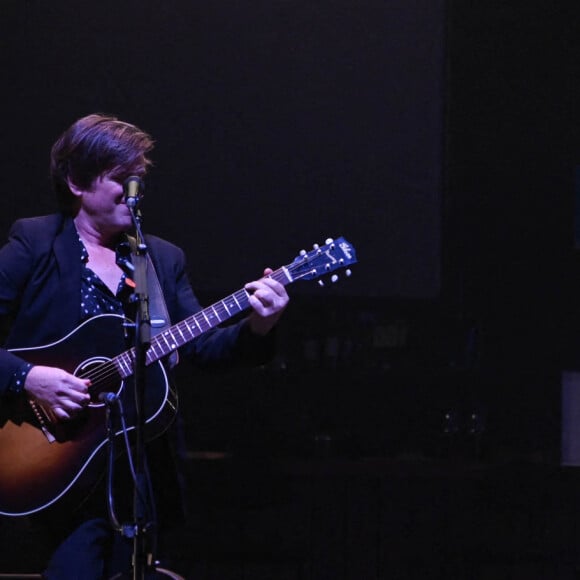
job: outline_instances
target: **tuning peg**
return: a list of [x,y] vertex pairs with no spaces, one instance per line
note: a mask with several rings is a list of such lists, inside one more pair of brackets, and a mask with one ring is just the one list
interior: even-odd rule
[[324,287],[325,285],[324,281],[321,279],[318,280],[318,284],[320,287]]
[[307,253],[306,250],[302,249],[299,253],[299,255],[303,257],[306,256]]
[[326,245],[330,245],[334,243],[334,239],[332,238],[328,238],[325,241],[325,243]]
[[345,271],[345,275],[348,277],[350,277],[352,275],[352,271],[350,269],[346,269]]
[[338,275],[334,274],[331,278],[331,282],[334,283],[338,281],[339,277]]
[[320,248],[319,244],[314,244],[313,247],[314,250],[319,250]]

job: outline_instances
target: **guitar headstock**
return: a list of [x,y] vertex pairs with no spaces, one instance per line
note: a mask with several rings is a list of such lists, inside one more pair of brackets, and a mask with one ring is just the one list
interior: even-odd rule
[[[335,240],[329,238],[322,247],[315,243],[313,250],[307,252],[303,249],[293,262],[286,268],[294,280],[311,280],[319,278],[340,269],[346,268],[345,272],[347,276],[351,276],[351,271],[347,267],[357,262],[356,254],[353,246],[342,237]],[[332,282],[336,282],[339,276],[335,274],[330,277]],[[318,284],[324,285],[321,279]]]

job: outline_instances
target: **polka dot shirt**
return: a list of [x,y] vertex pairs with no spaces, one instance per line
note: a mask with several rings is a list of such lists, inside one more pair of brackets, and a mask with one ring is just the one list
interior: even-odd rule
[[108,313],[112,313],[121,315],[125,314],[125,307],[132,290],[126,283],[127,277],[125,273],[123,273],[119,282],[115,296],[99,277],[88,267],[89,254],[81,240],[81,260],[83,264],[81,279],[81,321],[85,320],[98,315]]

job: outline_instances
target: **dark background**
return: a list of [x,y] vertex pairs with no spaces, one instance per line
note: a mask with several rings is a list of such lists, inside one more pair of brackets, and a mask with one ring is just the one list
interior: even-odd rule
[[367,296],[435,297],[440,289],[440,222],[443,122],[443,2],[394,3],[360,2],[355,11],[349,2],[253,2],[251,6],[231,1],[203,4],[173,0],[161,2],[106,2],[82,7],[76,2],[8,2],[14,15],[5,37],[6,77],[16,79],[8,92],[7,166],[19,169],[4,172],[4,190],[12,192],[10,212],[2,212],[4,230],[14,216],[53,208],[46,180],[47,155],[53,141],[75,118],[94,111],[112,112],[147,129],[157,141],[156,168],[148,182],[148,203],[143,207],[147,228],[173,239],[189,251],[198,290],[228,291],[260,272],[264,264],[290,261],[301,248],[331,237],[348,236],[363,254],[365,266],[343,293]]
[[356,246],[359,260],[352,277],[328,288],[300,283],[289,289],[294,299],[280,329],[280,354],[271,366],[233,376],[208,377],[180,369],[182,407],[191,469],[190,490],[194,516],[174,551],[176,565],[196,578],[314,578],[451,577],[576,578],[577,483],[574,469],[560,469],[561,372],[578,368],[578,227],[575,223],[579,106],[578,36],[580,9],[574,3],[405,0],[232,2],[85,2],[3,1],[0,61],[4,75],[0,229],[5,234],[14,218],[52,211],[54,206],[47,179],[48,150],[58,134],[76,118],[93,111],[113,112],[151,132],[157,142],[144,208],[144,230],[172,239],[188,252],[194,286],[207,304],[228,294],[267,265],[279,266],[328,236],[343,235]]

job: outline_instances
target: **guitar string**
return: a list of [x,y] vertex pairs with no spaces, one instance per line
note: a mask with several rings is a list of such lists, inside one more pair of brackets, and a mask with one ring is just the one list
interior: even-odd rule
[[[148,353],[148,359],[151,352],[156,356],[155,350],[160,347],[162,353],[156,360],[176,349],[167,342],[167,333],[171,336],[172,342],[176,348],[182,344],[193,339],[227,319],[231,314],[233,303],[227,308],[224,301],[220,301],[204,310],[197,313],[171,328],[178,330],[184,341],[177,340],[175,331],[171,332],[171,329],[154,337]],[[79,375],[82,378],[88,378],[91,382],[90,390],[94,391],[99,387],[107,384],[112,379],[116,380],[124,378],[118,367],[117,362],[132,363],[135,357],[135,349],[132,348],[109,361],[104,362]],[[240,290],[228,298],[234,298],[237,310],[236,314],[240,312],[246,307],[247,299],[247,294],[245,290]],[[218,319],[210,323],[205,312]],[[188,340],[186,334],[191,335]],[[211,315],[211,309],[215,314]],[[164,347],[163,342],[168,346]],[[131,372],[125,376],[130,376]]]
[[[181,345],[199,336],[232,316],[230,309],[226,306],[226,301],[230,301],[232,307],[231,298],[236,302],[237,311],[234,315],[248,308],[248,295],[246,289],[242,289],[204,309],[185,320],[178,323],[172,327],[178,331],[184,339]],[[123,376],[115,361],[125,360],[134,361],[134,347],[110,360],[102,363],[80,375],[80,378],[88,378],[91,382],[89,391],[95,391],[99,386],[108,384],[112,379],[118,380],[129,376],[133,373]],[[147,353],[148,359],[152,348],[156,358],[149,362],[153,362],[175,350],[179,346],[180,341],[175,339],[175,332],[169,330],[155,336]],[[282,283],[287,280],[283,267],[271,273],[271,277]],[[167,334],[174,340],[173,345],[168,344],[169,350],[163,347],[162,340],[166,342]],[[194,331],[188,321],[194,322],[200,333]],[[157,356],[154,349],[161,346],[162,354]],[[297,264],[302,267],[311,260],[306,259]],[[187,340],[183,334],[183,329],[192,336]],[[291,265],[286,267],[291,272],[298,266]],[[294,280],[308,275],[310,271],[292,279]],[[218,322],[213,321],[212,310]]]
[[[117,364],[121,366],[134,362],[136,349],[132,348],[109,361],[104,362],[79,375],[82,378],[88,378],[91,382],[90,391],[94,391],[113,380],[118,380],[129,376],[133,373],[127,373],[124,377]],[[207,330],[218,324],[226,318],[230,311],[222,305],[214,305],[213,309],[218,320],[215,324],[210,324],[204,321],[200,313],[196,313],[191,319],[195,317],[196,327],[183,321],[174,326],[183,338],[182,344],[188,340],[186,335],[190,335],[189,340],[192,340]],[[168,332],[172,340],[171,345],[167,340],[167,332],[155,336],[147,355],[150,360],[151,351],[156,358],[147,362],[153,362],[175,350],[180,342],[177,338],[175,332]],[[158,356],[155,351],[160,348],[162,353]]]

